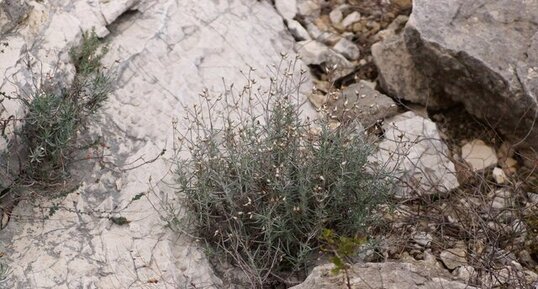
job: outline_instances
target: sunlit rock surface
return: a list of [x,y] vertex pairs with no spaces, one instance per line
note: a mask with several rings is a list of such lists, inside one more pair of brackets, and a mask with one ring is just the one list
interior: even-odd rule
[[[77,165],[73,175],[83,180],[80,186],[64,199],[23,200],[14,211],[9,224],[0,235],[0,249],[11,262],[12,274],[6,288],[183,288],[186,284],[199,288],[212,288],[221,282],[213,275],[204,255],[197,245],[168,231],[164,226],[162,200],[172,197],[173,188],[160,181],[170,177],[173,136],[172,121],[181,117],[180,108],[195,101],[203,88],[218,92],[223,90],[223,76],[227,83],[244,83],[245,79],[238,69],[256,68],[257,77],[264,81],[269,80],[264,74],[268,66],[280,63],[281,53],[293,50],[292,38],[285,29],[281,18],[269,3],[245,0],[217,1],[208,0],[194,1],[55,1],[36,3],[21,28],[4,39],[10,45],[0,57],[1,68],[6,78],[0,88],[8,93],[20,93],[25,84],[30,90],[28,72],[22,60],[28,54],[35,63],[34,68],[43,67],[43,71],[52,75],[53,67],[59,66],[68,82],[74,71],[67,54],[68,48],[80,40],[82,31],[93,27],[98,35],[105,36],[110,48],[104,62],[117,76],[115,89],[98,120],[90,129],[91,135],[101,135],[106,146],[104,162],[90,167],[87,162]],[[20,104],[4,103],[2,115],[20,113]],[[155,161],[142,165],[155,158],[165,149],[166,153]],[[122,216],[126,222],[116,222]]]

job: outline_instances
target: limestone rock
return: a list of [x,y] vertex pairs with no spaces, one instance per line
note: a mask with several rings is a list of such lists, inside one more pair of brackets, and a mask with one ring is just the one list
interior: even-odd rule
[[497,184],[503,184],[507,181],[507,177],[506,175],[502,169],[498,167],[495,167],[492,172],[493,177]]
[[432,240],[433,242],[433,236],[432,238],[431,234],[424,232],[417,232],[413,237],[413,241],[422,247],[428,248],[429,247],[430,247]]
[[473,266],[467,265],[463,265],[456,268],[453,273],[457,278],[466,282],[468,282],[473,278],[476,276],[476,271]]
[[451,101],[447,98],[441,98],[433,90],[430,86],[430,82],[421,71],[417,69],[405,44],[403,30],[403,28],[408,18],[405,16],[398,16],[389,26],[386,30],[379,32],[377,36],[382,40],[374,44],[371,48],[373,59],[379,71],[379,82],[383,90],[393,97],[398,99],[402,99],[436,109],[448,106]]
[[491,208],[492,207],[493,209],[500,210],[505,209],[506,205],[506,202],[504,198],[499,197],[495,197],[492,202]]
[[398,108],[394,101],[387,96],[382,94],[369,86],[368,82],[364,81],[360,81],[359,83],[351,85],[343,90],[342,93],[334,104],[335,109],[330,112],[332,117],[346,121],[350,121],[357,118],[364,127],[368,127],[380,120],[396,115],[398,111]]
[[[13,75],[25,74],[19,66],[17,62],[26,53],[26,45],[23,37],[12,35],[5,37],[2,41],[10,44],[6,47],[2,47],[3,53],[0,53],[0,74],[4,76],[0,81],[0,90],[10,96],[15,96],[19,89],[13,84]],[[23,110],[19,101],[12,99],[6,99],[0,96],[0,119],[8,119],[11,115],[15,118],[23,118]],[[0,136],[3,140],[0,146],[0,152],[3,152],[7,147],[7,142],[10,141],[4,137],[6,136]],[[14,131],[14,125],[8,125],[3,133],[10,136]],[[26,84],[26,82],[22,81],[20,82],[15,82],[15,84]]]
[[490,272],[485,274],[481,274],[480,279],[483,288],[530,288],[535,289],[538,285],[538,274],[530,270],[523,269],[521,265],[517,262],[513,261],[508,265],[496,268]]
[[[160,204],[163,198],[171,199],[175,192],[159,181],[169,174],[169,160],[175,156],[167,154],[143,166],[144,161],[160,155],[163,150],[173,151],[173,120],[182,117],[180,107],[193,103],[204,88],[214,92],[223,92],[222,78],[239,86],[245,83],[240,70],[251,66],[257,69],[253,77],[269,83],[268,67],[281,61],[281,53],[293,50],[293,41],[284,27],[282,19],[267,1],[232,0],[228,1],[199,0],[193,1],[156,0],[148,1],[73,1],[51,0],[44,5],[35,4],[45,10],[42,15],[30,15],[28,21],[40,24],[21,31],[23,40],[10,42],[9,54],[0,54],[0,69],[3,77],[29,81],[33,80],[21,68],[27,49],[35,63],[42,64],[45,69],[60,61],[64,65],[58,70],[69,72],[72,67],[67,54],[71,44],[77,43],[83,29],[94,26],[105,28],[106,23],[130,9],[138,10],[108,26],[113,31],[106,40],[110,48],[104,59],[104,64],[115,69],[116,86],[98,118],[90,127],[88,134],[103,136],[105,161],[113,165],[105,167],[93,162],[78,162],[72,172],[80,187],[63,199],[40,200],[25,199],[16,208],[7,227],[0,233],[0,251],[4,253],[2,260],[10,265],[12,273],[4,288],[22,289],[33,288],[88,288],[111,289],[128,287],[135,288],[182,288],[186,284],[200,288],[220,288],[221,281],[214,276],[203,252],[194,241],[184,237],[178,238],[168,230],[152,204]],[[120,226],[110,221],[109,217],[121,215],[131,222]],[[9,81],[0,80],[2,92]]]
[[461,248],[451,248],[453,249],[448,249],[441,252],[440,254],[440,258],[444,265],[450,270],[452,270],[458,267],[462,266],[467,265],[467,254],[465,249]]
[[[410,289],[442,288],[447,289],[478,289],[461,281],[452,280],[451,276],[447,276],[440,271],[435,270],[431,267],[418,264],[389,262],[383,263],[374,263],[354,264],[349,271],[351,287],[358,289],[367,289],[371,288],[382,289],[399,289],[403,288]],[[315,268],[305,281],[301,284],[290,288],[291,289],[348,289],[341,274],[336,275],[331,272],[333,264],[327,264]]]
[[498,210],[501,210],[511,206],[513,202],[511,190],[503,188],[496,191],[494,193],[491,207]]
[[349,60],[354,61],[352,60],[357,60],[360,56],[360,51],[358,47],[354,43],[349,40],[345,39],[347,38],[341,38],[333,47],[333,49],[337,52],[341,54]]
[[287,25],[288,29],[292,35],[297,41],[310,40],[311,40],[310,34],[308,32],[298,21],[292,20],[288,20]]
[[342,10],[337,7],[336,8],[332,10],[329,14],[329,17],[331,21],[331,23],[335,24],[339,24],[342,20],[343,18],[343,14]]
[[359,12],[355,11],[351,13],[344,18],[341,23],[344,28],[346,28],[357,22],[361,19],[361,16]]
[[315,18],[319,17],[321,10],[321,0],[296,0],[297,4],[297,14],[298,14],[304,17],[311,18]]
[[[405,29],[405,39],[407,48],[410,53],[417,68],[436,86],[435,90],[443,93],[454,101],[463,103],[470,113],[486,121],[511,141],[520,144],[521,148],[528,147],[538,151],[538,127],[535,122],[538,115],[538,26],[538,1],[516,0],[482,1],[452,0],[443,1],[417,0],[413,2],[413,10]],[[533,158],[538,159],[535,152]]]
[[104,1],[101,5],[101,12],[107,24],[111,24],[121,15],[126,11],[134,8],[138,3],[139,5],[140,0],[116,0],[112,1]]
[[296,0],[275,0],[275,6],[277,10],[282,17],[283,18],[287,20],[292,20],[295,16],[297,13],[297,4]]
[[461,156],[471,167],[475,171],[483,170],[484,169],[497,164],[497,158],[495,150],[491,146],[487,145],[484,141],[476,139],[464,145],[462,148]]
[[0,3],[0,36],[9,31],[23,21],[30,11],[31,7],[23,0],[2,0]]
[[305,27],[308,32],[311,36],[313,38],[316,40],[322,41],[320,39],[322,38],[323,32],[312,22],[307,22],[305,25]]
[[[58,2],[52,1],[45,4],[33,1],[30,9],[27,1],[15,0],[0,1],[0,19],[6,15],[13,23],[18,23],[24,19],[24,25],[18,26],[16,33],[11,33],[2,38],[2,48],[0,54],[0,74],[4,76],[0,82],[0,91],[12,96],[22,93],[29,95],[35,92],[37,83],[39,83],[46,77],[57,82],[70,83],[74,76],[74,67],[70,62],[68,51],[71,46],[80,41],[83,31],[94,29],[98,36],[102,37],[108,34],[107,24],[103,15],[114,14],[119,16],[132,6],[121,6],[126,1],[108,1],[99,5],[90,1]],[[0,105],[0,119],[4,119],[12,116],[17,119],[23,118],[24,110],[20,101],[11,99],[3,99]],[[0,144],[0,152],[5,150],[8,140],[4,139]],[[5,134],[10,135],[14,126],[9,125]],[[0,20],[0,31],[8,26]],[[116,20],[111,15],[110,21]]]
[[303,61],[305,63],[309,65],[313,64],[318,65],[324,64],[330,67],[336,66],[337,78],[345,75],[352,71],[353,65],[344,57],[320,42],[312,40],[314,41],[302,41],[297,43],[297,50]]
[[458,187],[459,183],[456,177],[454,164],[447,157],[449,153],[447,146],[441,139],[435,123],[410,111],[386,120],[383,125],[384,133],[384,138],[378,146],[380,150],[369,159],[373,163],[382,166],[387,170],[400,177],[398,183],[399,191],[397,195],[401,197],[408,197],[411,193],[428,194],[447,192]]
[[333,46],[337,41],[341,39],[341,36],[336,33],[332,31],[328,31],[322,30],[315,24],[310,22],[305,23],[305,27],[308,32],[312,38],[320,43],[324,44],[328,46]]

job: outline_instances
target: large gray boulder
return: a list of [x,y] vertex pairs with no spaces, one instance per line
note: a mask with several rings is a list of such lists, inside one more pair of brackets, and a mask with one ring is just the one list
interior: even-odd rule
[[404,32],[406,46],[418,70],[431,80],[435,91],[457,102],[463,103],[468,111],[498,130],[515,143],[538,151],[538,127],[535,122],[538,114],[538,1],[515,0],[481,1],[453,0],[441,1],[415,0],[413,6],[413,11]]
[[379,83],[383,91],[395,98],[421,104],[429,108],[436,109],[445,107],[452,103],[450,99],[435,93],[428,78],[422,72],[417,69],[409,52],[405,44],[404,33],[404,27],[409,17],[401,15],[397,17],[389,27],[377,34],[381,41],[374,44],[371,48],[372,55],[375,63],[379,71]]

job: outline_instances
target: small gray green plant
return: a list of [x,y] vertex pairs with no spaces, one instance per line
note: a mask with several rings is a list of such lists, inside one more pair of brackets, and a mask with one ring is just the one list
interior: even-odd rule
[[83,38],[80,45],[71,49],[70,55],[76,69],[76,74],[70,86],[66,86],[62,83],[42,85],[32,97],[20,97],[27,109],[24,125],[20,133],[22,141],[28,148],[28,159],[25,163],[24,177],[32,181],[50,183],[64,178],[67,173],[66,167],[72,154],[77,151],[76,142],[77,136],[87,124],[91,117],[104,103],[110,90],[111,84],[109,75],[102,69],[101,60],[107,48],[100,49],[100,42],[95,33],[93,31],[83,33]]
[[265,288],[273,283],[285,280],[287,273],[305,270],[322,244],[322,231],[327,229],[341,236],[353,236],[364,231],[371,224],[374,208],[384,200],[391,187],[383,173],[368,169],[367,158],[372,149],[362,134],[352,124],[331,129],[322,122],[312,122],[301,115],[300,88],[304,81],[304,71],[298,76],[295,69],[296,61],[278,65],[267,87],[257,86],[251,70],[246,76],[247,84],[236,94],[232,85],[222,95],[212,96],[205,90],[201,95],[201,102],[186,110],[185,123],[188,127],[177,129],[178,158],[176,174],[177,192],[188,212],[175,220],[186,229],[189,225],[196,236],[210,245],[218,254],[240,268],[248,278],[250,288]]
[[[77,138],[81,131],[106,100],[111,88],[111,79],[108,73],[101,67],[101,61],[107,48],[100,48],[101,44],[94,31],[83,33],[81,44],[71,49],[70,56],[75,66],[76,72],[72,82],[69,86],[62,82],[52,83],[45,79],[40,79],[34,93],[30,95],[10,96],[0,91],[0,103],[5,99],[16,99],[21,101],[24,106],[26,113],[23,122],[22,128],[6,138],[11,142],[5,155],[16,152],[12,155],[8,155],[5,159],[17,159],[20,164],[17,170],[9,168],[10,162],[1,161],[3,170],[13,175],[8,178],[0,178],[0,182],[6,179],[10,183],[0,183],[0,204],[4,207],[12,207],[17,203],[20,196],[18,188],[39,185],[46,187],[59,181],[63,181],[67,175],[67,166],[76,152],[80,150],[77,144]],[[0,261],[0,288],[5,288],[11,269],[5,264]],[[12,117],[1,119],[2,125],[2,138],[9,122],[21,121]],[[50,215],[54,214],[59,207],[53,204],[48,211]]]

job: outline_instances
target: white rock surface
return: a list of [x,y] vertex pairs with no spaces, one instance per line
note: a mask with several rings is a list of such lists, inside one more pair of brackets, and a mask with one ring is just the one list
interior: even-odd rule
[[342,38],[333,46],[333,49],[337,52],[341,54],[349,60],[357,60],[360,56],[360,51],[358,47],[354,43],[349,40]]
[[134,8],[141,0],[110,0],[108,1],[100,1],[101,12],[107,24],[111,24],[121,15],[126,11]]
[[322,43],[313,40],[311,41],[305,41],[297,42],[296,45],[298,54],[299,54],[304,62],[309,65],[312,64],[319,65],[324,64],[329,67],[337,66],[337,78],[344,75],[348,73],[352,70],[353,66],[346,58],[339,54]]
[[492,172],[493,177],[497,184],[503,184],[507,182],[507,177],[503,170],[501,168],[497,167],[495,167]]
[[343,27],[347,27],[353,24],[361,19],[361,16],[359,12],[355,11],[345,17],[342,21],[342,25]]
[[414,192],[420,194],[430,194],[440,192],[447,192],[458,187],[459,183],[456,177],[454,164],[448,158],[449,152],[446,144],[442,141],[436,126],[432,121],[417,115],[410,111],[386,120],[383,126],[385,137],[378,146],[380,150],[370,158],[370,162],[385,169],[401,179],[396,182],[399,188],[398,196],[403,197],[409,196]]
[[297,13],[305,17],[310,18],[314,18],[319,17],[321,10],[321,2],[324,0],[296,0],[297,2]]
[[[374,263],[354,264],[349,271],[350,277],[351,288],[364,289],[370,288],[381,289],[431,289],[435,288],[454,289],[476,289],[476,287],[468,285],[464,282],[456,280],[451,280],[452,276],[446,276],[443,272],[424,264],[420,264],[388,262],[382,263]],[[328,264],[316,267],[306,280],[299,285],[290,288],[293,289],[345,289],[349,288],[345,283],[342,273],[334,275],[331,271],[333,264]]]
[[478,171],[496,165],[498,160],[496,154],[495,149],[485,143],[484,141],[476,139],[464,145],[462,148],[461,156],[471,167],[474,171]]
[[275,0],[275,6],[277,10],[282,17],[283,18],[287,20],[292,20],[298,12],[296,0]]
[[448,269],[452,270],[458,267],[467,265],[467,254],[465,249],[461,248],[451,248],[453,249],[448,249],[441,252],[440,254],[440,258],[441,260],[445,265]]
[[[305,27],[308,32],[312,38],[314,40],[325,45],[333,47],[332,46],[342,37],[337,33],[329,31],[322,31],[315,23],[311,22],[306,22]],[[302,45],[297,44],[297,49],[301,49],[300,48]]]
[[[182,288],[186,285],[198,288],[217,288],[221,282],[213,275],[203,253],[196,244],[184,237],[179,238],[167,230],[159,212],[163,213],[160,202],[163,198],[174,198],[173,189],[161,182],[170,172],[171,146],[173,142],[172,120],[180,117],[180,106],[192,103],[205,86],[211,91],[222,91],[222,76],[229,83],[242,84],[244,79],[239,70],[252,65],[264,82],[268,80],[264,72],[267,67],[280,61],[280,53],[290,51],[294,43],[283,25],[282,19],[268,2],[243,0],[217,1],[208,0],[190,1],[157,0],[129,1],[63,1],[55,0],[36,7],[25,28],[9,42],[14,44],[8,54],[0,54],[0,68],[6,77],[18,76],[18,80],[24,80],[20,50],[25,46],[33,48],[30,53],[49,68],[60,59],[68,72],[71,67],[66,54],[69,44],[78,42],[82,28],[97,26],[96,31],[106,31],[105,24],[115,19],[108,39],[110,50],[104,62],[117,73],[117,86],[98,121],[91,129],[91,134],[102,135],[106,145],[105,160],[115,166],[83,165],[73,172],[83,178],[81,186],[64,199],[21,202],[15,211],[8,226],[0,235],[0,251],[5,253],[4,260],[10,260],[12,275],[6,288],[23,289],[33,288],[52,289],[83,288],[93,289],[140,288]],[[109,217],[124,217],[131,222],[122,226],[112,223]],[[139,167],[143,162],[159,155],[165,148],[168,152],[157,161]],[[138,10],[116,20],[128,8]],[[3,81],[1,89],[8,89],[8,83]],[[135,200],[141,193],[146,196]]]
[[307,30],[297,21],[293,20],[288,20],[287,25],[290,32],[294,37],[297,41],[310,40],[311,40],[311,37]]
[[341,9],[337,8],[334,8],[329,14],[329,19],[330,19],[332,24],[338,24],[342,21],[343,17],[343,13]]

